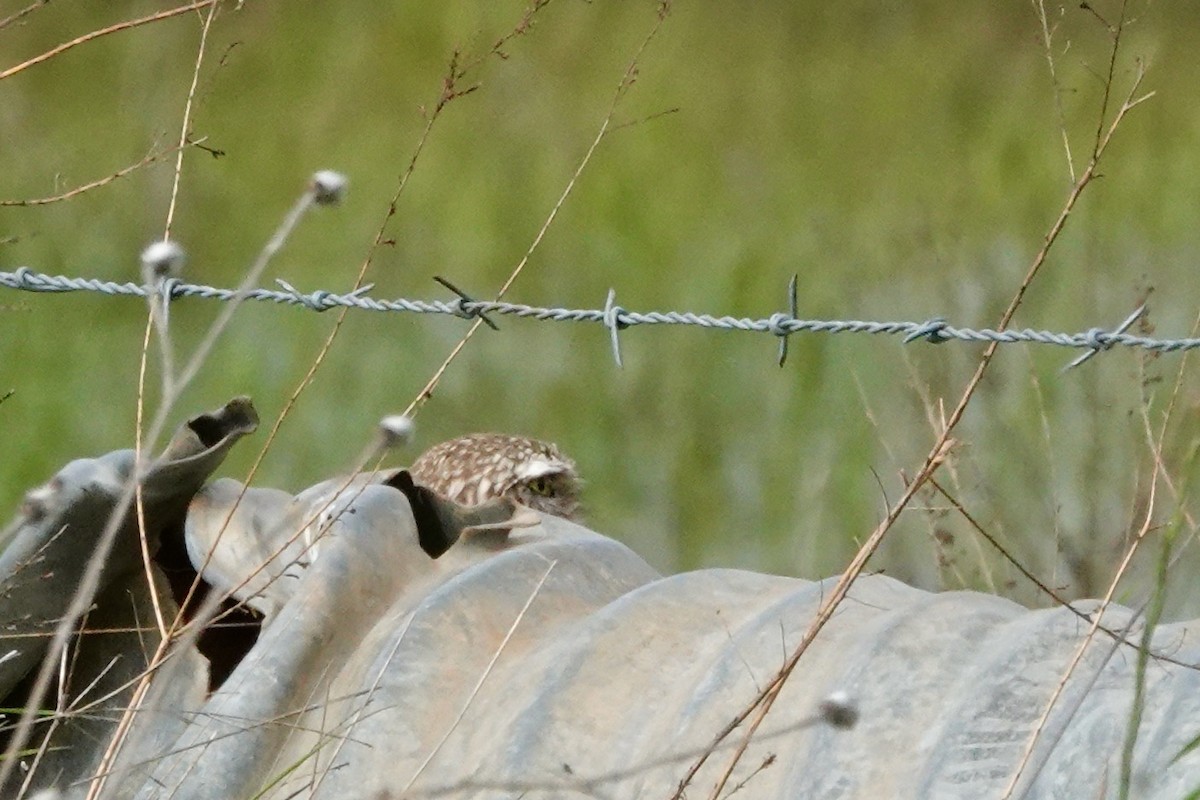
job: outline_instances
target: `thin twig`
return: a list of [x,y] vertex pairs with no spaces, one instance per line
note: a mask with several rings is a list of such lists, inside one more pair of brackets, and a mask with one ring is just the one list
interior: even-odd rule
[[91,190],[105,186],[135,171],[160,160],[178,151],[181,159],[183,149],[199,144],[199,142],[184,141],[179,145],[160,152],[151,151],[139,161],[103,178],[73,188],[63,193],[40,198],[12,200],[0,200],[0,207],[30,207],[51,204],[71,199]]
[[70,49],[101,37],[114,33],[177,16],[218,3],[221,0],[199,0],[197,2],[109,26],[78,37],[8,69],[0,73],[0,81],[28,68],[44,62]]
[[731,797],[747,786],[749,782],[764,770],[771,766],[776,762],[777,756],[775,753],[769,753],[762,761],[757,768],[750,773],[747,777],[742,780],[731,789],[726,796],[726,798]]
[[1103,83],[1102,99],[1098,116],[1096,132],[1094,137],[1093,160],[1097,155],[1096,150],[1099,146],[1104,127],[1111,95],[1120,43],[1126,20],[1127,0],[1123,0],[1118,21],[1116,26],[1109,25],[1089,3],[1083,2],[1081,7],[1089,11],[1107,27],[1112,35],[1113,41],[1110,53],[1107,75]]
[[406,794],[439,752],[462,721],[486,680],[491,674],[500,657],[558,562],[555,560],[550,563],[533,588],[521,609],[517,614],[466,698],[456,717],[446,729],[441,737],[417,768],[401,791],[401,795]]
[[51,0],[35,0],[35,2],[3,19],[0,19],[0,31],[19,21],[39,8],[48,4]]
[[[843,600],[869,560],[917,492],[936,472],[955,443],[951,435],[961,420],[995,355],[998,346],[994,341],[986,349],[976,370],[912,482],[858,551],[819,610],[799,644],[781,670],[758,696],[716,735],[713,741],[714,748],[743,723],[750,721],[738,747],[718,779],[710,795],[715,800],[720,794],[760,725],[806,650]],[[1151,95],[1134,99],[1144,75],[1141,65],[1125,102],[1115,116],[1107,131],[1101,136],[1085,169],[1069,193],[1062,209],[1046,235],[1044,242],[1003,314],[997,327],[1000,331],[1007,328],[1064,227],[1082,193],[1096,176],[1096,169],[1113,135],[1129,110]],[[687,788],[708,758],[707,754],[694,762],[680,782],[671,800],[681,800]]]
[[167,212],[163,240],[170,240],[172,227],[181,180],[184,156],[184,147],[188,141],[195,95],[206,50],[208,35],[219,5],[214,2],[209,8],[203,23],[190,85],[188,90],[180,132],[178,149],[170,199]]
[[[620,102],[635,80],[640,58],[648,46],[658,34],[669,12],[669,4],[663,3],[660,9],[656,22],[637,49],[619,83],[607,112],[592,142],[527,250],[496,294],[495,301],[501,300],[514,283],[527,264],[573,190],[579,178],[607,133]],[[475,320],[404,411],[405,416],[413,417],[429,398],[449,367],[483,323],[481,316]]]
[[[977,519],[967,511],[958,499],[954,496],[935,479],[931,478],[929,483],[948,500],[954,508],[978,534],[996,549],[1004,559],[1014,566],[1023,576],[1054,601],[1056,605],[1068,611],[1086,623],[1092,623],[1092,615],[1080,610],[1064,597],[1035,575],[1004,547],[994,535],[987,531]],[[1150,653],[1152,659],[1195,671],[1200,669],[1195,663],[1186,662],[1161,653]],[[1115,640],[1137,650],[1138,645],[1127,640],[1117,630],[1101,625],[1099,629]],[[1166,472],[1161,473],[1165,484]]]
[[[1059,682],[1046,704],[1026,743],[1022,756],[1002,796],[1002,800],[1008,800],[1016,789],[1018,783],[1032,756],[1037,743],[1053,709],[1082,658],[1087,646],[1091,643],[1105,613],[1112,601],[1119,583],[1124,576],[1135,554],[1152,527],[1153,516],[1156,506],[1157,490],[1161,476],[1165,470],[1161,459],[1156,457],[1152,471],[1148,498],[1142,523],[1116,571],[1099,606],[1092,614],[1092,623],[1086,635],[1080,643]],[[1158,441],[1150,441],[1151,449],[1161,453],[1163,439],[1161,435]],[[1163,435],[1167,431],[1164,424]]]
[[[143,456],[143,430],[145,399],[145,380],[151,327],[158,331],[163,385],[162,400],[164,405],[174,402],[175,386],[174,362],[167,324],[169,298],[163,295],[161,299],[152,297],[140,355],[138,391],[136,401],[135,460],[140,466]],[[186,99],[170,199],[165,223],[163,241],[169,241],[181,178],[185,147],[187,143],[194,97],[206,48],[208,34],[218,6],[212,3],[203,24],[191,81]],[[162,612],[150,557],[141,479],[135,482],[134,504],[145,576],[159,635],[159,641],[156,652],[170,643],[170,634]],[[135,691],[136,700],[122,715],[96,768],[87,796],[88,800],[99,797],[103,790],[110,767],[119,754],[131,727],[135,710],[140,708],[145,691],[144,681]],[[178,622],[184,610],[181,606],[171,627]],[[152,656],[147,663],[154,663]]]
[[1072,155],[1062,100],[1062,88],[1057,74],[1052,43],[1054,31],[1049,25],[1045,8],[1044,0],[1034,0],[1034,5],[1040,25],[1043,48],[1050,74],[1053,91],[1054,102],[1071,182],[1076,182],[1074,159]]
[[[122,524],[132,505],[138,485],[143,478],[143,458],[139,452],[135,457],[135,466],[104,528],[96,539],[93,554],[59,623],[30,689],[28,704],[23,711],[0,761],[0,785],[4,785],[11,775],[17,760],[15,756],[28,739],[36,710],[48,691],[57,657],[72,636],[75,622],[86,612],[99,588],[101,575]],[[209,329],[173,388],[172,396],[164,397],[144,439],[148,448],[154,447],[179,396],[195,376],[251,287],[258,281],[273,255],[277,252],[303,215],[315,203],[316,189],[314,184],[308,188],[264,248],[239,287],[233,301],[225,307]]]

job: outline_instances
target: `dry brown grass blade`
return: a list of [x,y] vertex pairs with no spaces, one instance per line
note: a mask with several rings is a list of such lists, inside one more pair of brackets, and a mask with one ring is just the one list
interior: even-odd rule
[[1032,0],[1040,25],[1040,33],[1042,45],[1054,90],[1054,99],[1056,112],[1066,160],[1071,181],[1076,181],[1075,166],[1068,135],[1062,100],[1063,91],[1058,79],[1053,49],[1053,40],[1056,27],[1049,24],[1045,7],[1044,0]]
[[[109,772],[109,767],[119,750],[133,716],[141,707],[149,688],[149,680],[169,654],[170,645],[189,630],[177,616],[166,631],[147,668],[138,679],[133,700],[118,726],[109,749],[89,788],[88,798],[98,795]],[[462,90],[456,88],[456,81],[463,77],[468,67],[457,66],[457,53],[451,64],[451,74],[445,82],[434,114],[430,116],[414,154],[395,194],[368,256],[361,268],[355,286],[361,285],[374,253],[383,243],[387,222],[394,213],[399,196],[412,173],[436,118],[450,101],[473,91],[474,87]],[[270,445],[282,420],[312,376],[328,351],[345,315],[344,309],[332,332],[305,379],[297,389],[287,407],[277,420],[268,440],[251,470],[251,477]],[[203,30],[183,121],[181,137],[186,137],[208,31],[215,11],[215,5],[200,3],[186,10],[211,5]],[[511,32],[497,41],[488,55],[498,53],[500,47],[529,28],[533,14],[550,0],[538,0],[524,15],[520,24]],[[178,384],[179,389],[195,375],[196,364],[203,359],[216,333],[206,338],[197,351],[197,355],[181,375]],[[243,284],[261,272],[261,267],[283,242],[278,234],[268,244]],[[288,230],[310,206],[307,193],[306,199],[293,210],[281,230]],[[197,615],[197,619],[204,620],[215,610],[222,597],[222,593],[216,593]],[[175,185],[167,223],[168,236],[181,172],[181,160],[176,167]],[[141,450],[141,426],[142,392],[139,392],[139,453]],[[182,607],[190,600],[197,588],[198,582],[194,582]],[[354,472],[359,472],[367,465],[365,460],[356,465]],[[147,339],[144,344],[142,370],[144,375]],[[214,333],[224,326],[220,318],[213,328]],[[192,625],[190,635],[196,635],[199,626]],[[470,63],[468,68],[482,62],[482,57]]]
[[455,718],[447,727],[443,734],[414,772],[400,793],[406,794],[440,751],[461,722],[524,618],[558,562],[555,560],[550,562],[535,585],[476,681]]
[[[994,342],[986,348],[978,366],[920,468],[905,491],[858,551],[823,604],[800,642],[779,672],[757,697],[717,734],[712,744],[714,748],[744,723],[748,724],[738,747],[717,780],[709,797],[714,800],[720,796],[750,742],[804,653],[831,617],[897,520],[919,490],[936,473],[953,441],[951,435],[961,420],[990,365],[999,345]],[[1124,102],[1106,129],[1102,127],[1087,165],[1071,189],[1058,216],[1050,227],[1040,248],[997,325],[999,331],[1008,327],[1071,215],[1081,195],[1097,175],[1096,170],[1114,135],[1128,112],[1154,94],[1138,95],[1145,71],[1139,64],[1136,76]],[[671,800],[681,800],[686,790],[710,755],[706,753],[692,765],[680,781]],[[1112,60],[1114,64],[1120,41],[1116,36],[1113,45]],[[1103,105],[1107,109],[1109,92],[1106,88]],[[1114,79],[1111,67],[1108,80]]]
[[181,183],[184,153],[184,148],[188,141],[197,87],[207,47],[208,36],[219,6],[215,3],[210,5],[202,26],[196,57],[181,124],[179,141],[171,194],[167,212],[163,240],[170,240],[173,220],[177,205],[178,194]]
[[[524,269],[568,198],[599,145],[610,131],[613,120],[620,102],[635,80],[640,59],[646,49],[658,34],[670,11],[670,4],[663,2],[659,7],[656,22],[638,47],[619,83],[606,114],[595,137],[527,250],[496,294],[495,301],[502,299]],[[482,317],[476,319],[404,411],[405,416],[413,417],[430,397],[445,373],[483,323]]]
[[[436,123],[451,102],[473,92],[477,86],[461,87],[461,82],[490,56],[504,56],[502,47],[530,30],[535,14],[547,5],[550,0],[537,0],[527,8],[518,24],[495,42],[489,51],[461,65],[458,50],[452,54],[439,97],[431,112],[424,113],[426,120],[407,165],[402,173],[372,242],[356,276],[352,290],[362,286],[376,254],[387,242],[387,231],[390,220],[397,212],[398,204],[415,170]],[[309,368],[282,407],[244,479],[242,492],[232,504],[214,540],[213,548],[219,543],[238,508],[245,491],[252,483],[286,419],[312,381],[331,350],[350,310],[342,307],[331,329]],[[197,570],[197,574],[180,607],[186,607],[200,587],[200,575],[211,560],[211,551]],[[214,601],[211,609],[207,605],[197,613],[197,619],[206,619],[215,609],[215,602],[232,596],[239,586]],[[356,464],[342,490],[371,462],[369,458]],[[268,564],[265,560],[249,577],[254,577]],[[377,470],[384,456],[381,452],[372,467]],[[179,632],[178,619],[172,633]],[[304,527],[293,538],[299,537]]]
[[27,6],[0,20],[0,31],[18,22],[38,9],[48,4],[51,0],[36,0],[31,5]]
[[0,207],[28,207],[51,204],[72,199],[91,190],[103,187],[129,174],[178,152],[182,155],[182,151],[188,147],[199,144],[201,140],[194,142],[185,140],[179,145],[160,152],[152,151],[140,160],[107,176],[73,188],[67,191],[54,195],[38,198],[14,200],[0,200]]
[[[76,623],[86,612],[100,586],[100,578],[125,516],[132,507],[144,466],[143,459],[139,457],[106,525],[96,538],[93,554],[47,648],[47,653],[33,679],[29,694],[28,704],[22,713],[0,761],[0,786],[10,778],[17,761],[15,755],[23,747],[31,733],[34,716],[49,690],[57,659],[71,638]],[[147,449],[153,448],[164,429],[177,399],[196,375],[253,285],[308,210],[316,204],[320,188],[314,181],[306,190],[263,249],[233,296],[210,327],[172,387],[169,395],[163,398],[144,438]]]
[[[182,178],[184,148],[187,144],[195,94],[207,45],[208,35],[218,7],[214,2],[209,8],[203,24],[183,116],[170,200],[165,223],[163,240],[168,242]],[[87,800],[100,796],[112,764],[120,753],[148,686],[143,680],[135,691],[136,702],[131,703],[122,715],[97,766],[87,794]],[[141,483],[140,479],[135,485],[134,507],[138,526],[144,573],[159,634],[159,642],[155,655],[170,643],[170,633],[159,602],[149,550]],[[140,356],[138,390],[136,404],[135,448],[137,464],[142,462],[145,401],[145,381],[151,331],[156,325],[154,301],[150,305]],[[169,338],[164,319],[163,327],[159,328],[163,376],[163,404],[171,402],[175,378]],[[171,623],[172,628],[180,622],[178,615]]]
[[1034,748],[1039,740],[1049,718],[1066,688],[1067,684],[1078,668],[1088,647],[1094,639],[1104,614],[1112,602],[1117,586],[1127,570],[1132,559],[1152,527],[1152,516],[1155,509],[1154,498],[1159,472],[1157,464],[1151,486],[1151,498],[1147,506],[1142,526],[1127,551],[1099,606],[1092,615],[1091,625],[1076,649],[1061,677],[1047,701],[1027,740],[1022,755],[1001,797],[1005,800],[1011,798],[1033,755]]
[[[1196,666],[1150,651],[1148,634],[1143,645],[1128,641],[1124,633],[1114,631],[1099,624],[1104,612],[1111,603],[1118,585],[1128,570],[1134,556],[1151,530],[1160,484],[1168,489],[1177,507],[1180,518],[1190,523],[1190,515],[1181,505],[1181,498],[1163,455],[1170,421],[1173,417],[1181,394],[1184,364],[1181,364],[1157,434],[1153,430],[1149,416],[1149,398],[1144,399],[1141,412],[1146,442],[1152,458],[1152,471],[1143,520],[1112,578],[1100,606],[1092,615],[1091,626],[1081,642],[1046,704],[1026,743],[1021,760],[1013,774],[1003,796],[1006,800],[1013,794],[1032,757],[1034,748],[1041,737],[1049,717],[1059,701],[1068,681],[1077,670],[1084,653],[1098,629],[1113,635],[1118,644],[1127,644],[1140,652],[1144,647],[1149,658],[1167,662],[1195,670]],[[1141,614],[1139,609],[1134,618]]]
[[150,15],[116,24],[84,34],[10,68],[0,73],[0,81],[31,67],[49,60],[73,48],[104,36],[167,19],[217,4],[221,0],[199,0],[198,2],[155,13]]

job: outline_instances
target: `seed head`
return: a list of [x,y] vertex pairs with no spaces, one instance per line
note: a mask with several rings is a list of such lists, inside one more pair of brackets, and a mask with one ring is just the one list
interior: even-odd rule
[[345,193],[348,181],[344,175],[338,172],[330,170],[322,170],[315,173],[312,178],[311,187],[315,202],[321,205],[334,205],[339,203]]
[[820,705],[820,713],[823,720],[830,725],[838,728],[847,729],[851,728],[856,724],[859,714],[857,707],[848,693],[842,690],[837,690],[828,695]]
[[403,415],[390,415],[381,419],[378,425],[384,447],[390,449],[407,445],[412,441],[415,433],[415,426],[410,417]]
[[148,283],[153,283],[169,277],[178,277],[186,260],[186,254],[182,247],[173,241],[168,240],[155,242],[146,247],[141,254],[141,261],[144,280]]

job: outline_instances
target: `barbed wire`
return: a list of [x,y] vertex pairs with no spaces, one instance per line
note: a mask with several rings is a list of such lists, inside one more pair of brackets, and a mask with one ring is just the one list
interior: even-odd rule
[[341,307],[372,311],[451,315],[469,319],[481,318],[495,329],[495,325],[486,315],[505,315],[540,321],[601,323],[609,331],[616,364],[622,365],[618,333],[626,328],[642,325],[678,325],[771,334],[780,338],[779,362],[782,366],[787,354],[787,336],[798,333],[902,335],[904,344],[919,340],[937,344],[948,341],[1040,344],[1087,350],[1067,366],[1076,366],[1099,352],[1117,346],[1167,353],[1200,348],[1200,338],[1154,338],[1125,332],[1145,312],[1142,306],[1112,330],[1096,327],[1083,332],[1069,333],[1025,328],[1000,331],[953,326],[940,317],[922,321],[822,320],[797,318],[795,276],[788,285],[788,313],[778,312],[762,319],[675,311],[630,311],[615,304],[615,290],[609,291],[604,308],[584,309],[533,306],[519,303],[474,300],[444,279],[437,280],[458,296],[451,301],[400,298],[385,300],[368,296],[375,284],[367,284],[345,295],[323,290],[303,293],[284,280],[276,280],[281,289],[253,288],[244,292],[165,278],[153,285],[44,274],[22,266],[12,272],[0,272],[0,286],[23,291],[55,293],[85,291],[112,296],[160,297],[167,301],[187,297],[226,301],[236,298],[294,306],[320,312]]

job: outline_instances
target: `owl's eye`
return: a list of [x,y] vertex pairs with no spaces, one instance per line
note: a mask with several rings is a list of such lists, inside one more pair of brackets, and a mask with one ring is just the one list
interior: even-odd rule
[[526,484],[530,491],[536,495],[545,496],[552,494],[553,489],[550,481],[545,478],[535,478]]

